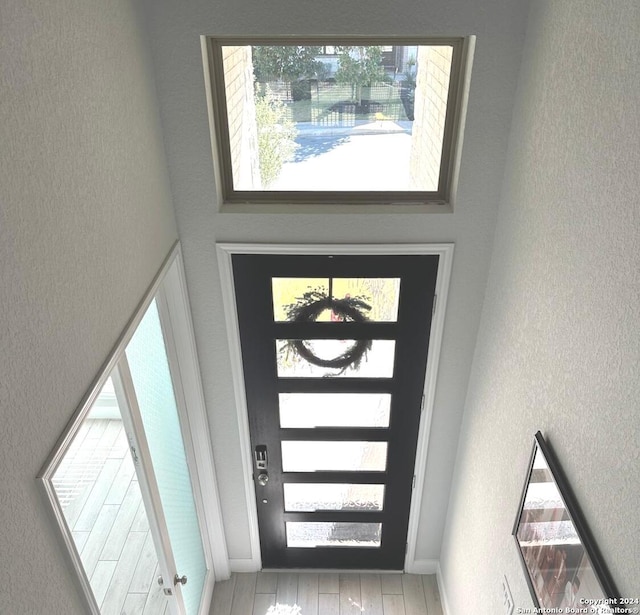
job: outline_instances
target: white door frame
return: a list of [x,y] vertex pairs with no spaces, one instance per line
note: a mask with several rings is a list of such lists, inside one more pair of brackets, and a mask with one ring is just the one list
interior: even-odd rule
[[[132,379],[126,354],[123,354],[111,375],[125,431],[130,439],[129,444],[134,454],[134,463],[143,501],[152,508],[152,514],[147,514],[151,535],[158,555],[160,576],[164,579],[171,579],[171,571],[176,569],[165,517],[158,489],[157,481],[143,425],[134,384]],[[169,610],[172,615],[184,615],[180,588],[176,587],[174,594],[177,600],[169,600]],[[141,471],[137,472],[139,464]]]
[[69,422],[37,477],[51,506],[52,512],[83,590],[91,613],[100,615],[78,551],[53,486],[52,479],[69,446],[109,377],[113,375],[119,385],[121,381],[118,366],[125,358],[125,350],[153,299],[157,297],[168,357],[171,369],[184,442],[190,469],[192,486],[208,571],[198,615],[208,615],[215,580],[229,579],[230,570],[207,416],[198,364],[180,244],[176,241],[161,267],[83,400]]
[[253,481],[253,467],[239,330],[235,297],[232,263],[232,255],[237,254],[321,255],[439,255],[439,260],[425,379],[423,408],[420,422],[414,472],[415,480],[412,494],[407,539],[407,552],[405,560],[405,571],[414,572],[416,546],[426,468],[429,439],[448,291],[452,267],[454,243],[422,244],[268,244],[242,243],[217,243],[217,251],[230,355],[243,469],[245,498],[247,507],[251,556],[248,560],[230,560],[231,569],[240,572],[256,571],[261,569],[261,555],[258,529],[257,506]]

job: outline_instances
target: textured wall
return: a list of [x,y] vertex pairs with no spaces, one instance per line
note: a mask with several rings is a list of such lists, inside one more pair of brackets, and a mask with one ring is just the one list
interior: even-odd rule
[[[438,558],[462,411],[487,274],[526,17],[526,0],[429,0],[369,1],[363,2],[283,0],[276,3],[259,0],[240,0],[233,2],[150,0],[147,4],[160,103],[177,220],[183,246],[205,395],[207,402],[230,556],[236,560],[251,557],[237,423],[214,241],[363,243],[370,242],[457,242],[436,395],[417,555],[419,559]],[[453,214],[418,215],[412,214],[345,213],[249,214],[219,213],[213,174],[199,36],[204,35],[316,35],[320,34],[441,35],[477,35],[477,41],[456,210]]]
[[469,391],[441,563],[452,615],[501,613],[500,582],[504,573],[510,581],[516,607],[532,605],[511,533],[535,430],[540,429],[551,442],[621,594],[640,598],[640,482],[639,343],[640,317],[640,169],[638,104],[640,100],[640,5],[633,1],[583,0],[556,2],[538,0],[532,4],[489,281]]
[[169,190],[151,65],[139,17],[129,0],[70,2],[4,0],[1,8],[0,71],[0,453],[0,612],[10,615],[73,614],[85,611],[35,477],[175,239],[176,231]]

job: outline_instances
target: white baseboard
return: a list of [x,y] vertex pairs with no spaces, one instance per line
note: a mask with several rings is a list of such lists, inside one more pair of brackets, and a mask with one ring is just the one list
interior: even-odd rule
[[260,562],[254,559],[249,558],[247,559],[236,559],[230,558],[229,563],[231,572],[247,573],[248,572],[256,572],[260,571],[261,567]]
[[445,587],[439,561],[438,563],[436,573],[437,584],[440,596],[443,615],[450,615],[451,611],[445,590]]
[[439,564],[438,560],[432,559],[422,559],[420,560],[415,560],[407,566],[406,572],[412,574],[436,574]]

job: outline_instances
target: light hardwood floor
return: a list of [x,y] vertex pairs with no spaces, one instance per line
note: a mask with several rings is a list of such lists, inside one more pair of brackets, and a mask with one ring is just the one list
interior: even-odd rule
[[[96,598],[103,615],[166,615],[168,603],[156,581],[158,574],[156,557],[140,492],[121,420],[86,420],[54,478],[54,484]],[[210,615],[392,615],[442,615],[435,576],[389,574],[287,573],[262,572],[250,574],[234,574],[230,580],[216,583]]]
[[158,574],[157,559],[126,436],[120,420],[88,419],[84,423],[54,477],[54,485],[102,615],[165,615],[167,601],[156,581]]
[[328,573],[301,572],[297,573],[273,572],[234,573],[230,580],[216,583],[210,615],[363,615],[443,615],[435,575]]

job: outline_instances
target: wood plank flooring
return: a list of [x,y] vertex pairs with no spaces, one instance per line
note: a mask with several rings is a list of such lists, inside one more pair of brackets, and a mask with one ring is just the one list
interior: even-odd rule
[[98,419],[86,419],[56,473],[53,482],[65,516],[102,615],[165,615],[167,611],[167,600],[156,580],[159,574],[158,563],[125,433],[120,420]]
[[[125,433],[119,420],[90,419],[85,422],[56,473],[54,484],[102,615],[167,615],[167,601],[156,581],[158,574],[157,560]],[[216,583],[210,615],[390,615],[443,615],[435,576],[380,574],[291,572],[261,572],[250,574],[234,574],[230,580]]]
[[356,615],[443,615],[435,575],[379,574],[291,572],[262,572],[258,573],[234,573],[230,580],[216,583],[210,615]]

